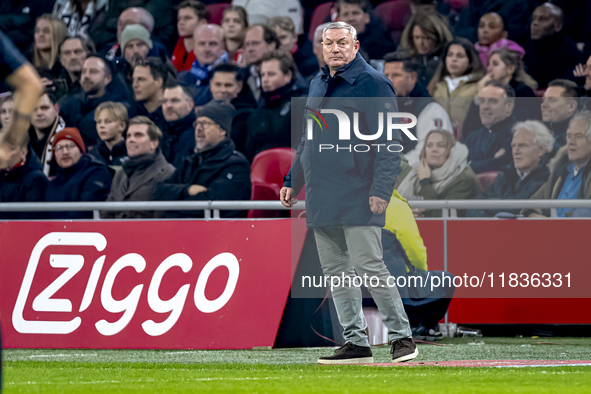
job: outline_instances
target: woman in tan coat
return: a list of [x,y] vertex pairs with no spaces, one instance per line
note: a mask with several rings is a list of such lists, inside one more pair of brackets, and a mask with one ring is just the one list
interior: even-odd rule
[[456,121],[462,124],[465,118],[471,103],[478,91],[478,81],[487,73],[482,63],[471,42],[462,38],[457,38],[446,45],[443,50],[439,67],[429,85],[428,89],[432,96],[447,110],[450,115],[452,122]]

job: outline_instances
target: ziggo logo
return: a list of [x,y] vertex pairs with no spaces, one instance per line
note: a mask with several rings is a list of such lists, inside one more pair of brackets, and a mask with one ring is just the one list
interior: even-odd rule
[[[66,246],[94,246],[100,252],[104,250],[107,244],[106,238],[101,233],[53,232],[42,237],[32,251],[12,315],[13,327],[21,334],[68,334],[74,331],[81,325],[82,319],[78,316],[69,321],[57,321],[25,320],[23,314],[26,303],[42,252],[49,246],[55,245]],[[233,295],[239,277],[239,264],[237,259],[232,253],[221,253],[210,260],[203,268],[197,280],[193,297],[195,306],[202,312],[208,313],[216,312],[224,306]],[[95,327],[101,335],[109,336],[117,334],[127,326],[135,314],[144,284],[136,285],[125,299],[119,300],[112,299],[112,291],[115,280],[120,271],[126,267],[133,267],[138,274],[146,268],[146,260],[138,253],[129,253],[119,258],[107,272],[100,294],[101,304],[110,313],[124,313],[119,320],[112,322],[103,319],[95,323]],[[150,336],[159,336],[170,330],[180,317],[190,288],[190,284],[184,284],[170,300],[161,300],[158,293],[164,274],[173,267],[180,267],[186,274],[193,266],[192,260],[186,254],[178,253],[167,257],[156,269],[152,277],[147,294],[147,300],[150,308],[157,313],[171,313],[167,319],[159,323],[149,320],[142,322],[142,329]],[[55,268],[67,268],[60,276],[36,296],[31,307],[38,312],[72,312],[72,302],[68,299],[50,298],[80,271],[84,264],[84,256],[74,254],[50,254],[50,265]],[[206,285],[210,275],[215,269],[222,266],[228,267],[229,276],[223,293],[216,300],[208,300],[204,294]],[[94,262],[79,310],[81,313],[89,307],[96,290],[106,256],[101,256]]]

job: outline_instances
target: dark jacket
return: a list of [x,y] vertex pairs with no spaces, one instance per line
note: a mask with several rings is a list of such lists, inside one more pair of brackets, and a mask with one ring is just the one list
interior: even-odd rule
[[100,97],[93,98],[89,98],[85,92],[73,95],[67,95],[60,100],[60,112],[65,122],[68,127],[74,127],[78,129],[87,147],[93,146],[99,142],[94,113],[99,104],[109,101],[118,102],[122,102],[126,100],[127,96],[125,92],[117,89],[109,84],[104,95]]
[[[107,201],[151,201],[157,183],[164,181],[174,174],[175,168],[171,164],[167,162],[159,149],[156,153],[139,156],[125,161],[122,167],[115,175]],[[101,218],[153,218],[155,214],[153,211],[101,211]]]
[[[42,170],[41,162],[30,147],[29,149],[25,164],[8,172],[4,171],[0,171],[0,203],[13,202],[38,202],[43,201],[48,183],[48,181]],[[0,220],[9,219],[36,219],[46,216],[42,213],[30,212],[0,212]]]
[[[95,160],[87,155],[83,155],[76,164],[66,169],[58,168],[56,177],[49,184],[45,196],[45,200],[49,202],[70,202],[93,201],[105,201],[108,195],[111,186],[112,178],[111,173],[106,165]],[[52,212],[50,216],[54,219],[69,219],[92,218],[92,212]]]
[[[566,147],[563,147],[550,162],[549,167],[551,172],[548,180],[529,198],[534,199],[557,199],[561,192],[568,174],[568,167],[571,163],[568,157]],[[583,168],[582,183],[577,195],[577,199],[591,199],[591,166],[589,163]],[[525,208],[521,210],[521,214],[528,216],[532,213],[542,214],[546,216],[550,216],[550,209],[539,209]]]
[[546,89],[550,81],[559,78],[574,80],[573,69],[580,63],[585,63],[587,59],[583,59],[582,53],[578,49],[574,41],[563,30],[550,36],[537,40],[530,40],[524,47],[526,52],[523,59],[526,70],[539,84],[538,89]]
[[100,141],[95,145],[88,148],[88,155],[108,166],[121,166],[122,162],[127,158],[127,153],[125,139],[114,146],[112,150],[109,149],[104,141]]
[[191,110],[190,114],[183,118],[172,122],[166,122],[166,126],[164,133],[162,146],[165,159],[175,167],[178,168],[185,158],[192,155],[196,144],[194,123],[196,119],[195,113]]
[[162,131],[166,129],[166,121],[163,114],[162,107],[160,106],[153,112],[150,113],[146,108],[143,101],[136,101],[131,103],[128,109],[128,115],[130,119],[136,116],[145,116],[152,120],[160,129]]
[[417,61],[421,65],[417,73],[417,78],[418,82],[424,86],[428,86],[436,71],[440,63],[440,58],[443,51],[443,46],[432,53],[424,55],[416,54],[415,57]]
[[272,92],[261,92],[264,99],[264,105],[250,114],[247,123],[247,134],[244,151],[243,151],[248,160],[252,161],[257,154],[265,150],[281,147],[291,147],[296,148],[301,140],[301,135],[297,134],[296,130],[292,130],[292,112],[291,97],[303,97],[306,92],[296,86],[294,79],[290,83]]
[[[309,140],[304,135],[298,148],[296,158],[284,182],[284,186],[293,188],[297,195],[305,184],[306,188],[306,218],[308,227],[320,227],[337,225],[358,226],[373,225],[383,227],[385,223],[385,213],[373,214],[368,203],[370,195],[389,201],[400,169],[400,154],[375,149],[369,152],[356,154],[352,152],[331,150],[319,151],[320,144],[384,144],[401,143],[401,138],[399,130],[392,131],[393,140],[388,142],[385,131],[379,139],[372,141],[363,141],[351,133],[351,140],[339,142],[337,135],[339,128],[337,117],[333,115],[326,115],[327,130],[321,131],[319,126],[313,122],[313,139]],[[359,131],[364,134],[375,134],[378,129],[378,111],[397,112],[394,89],[389,80],[370,66],[358,55],[332,77],[327,66],[312,80],[306,107],[318,111],[322,109],[335,109],[344,110],[353,122],[353,112],[367,114],[359,120]]]
[[296,52],[292,54],[298,70],[304,78],[307,78],[318,72],[319,68],[318,62],[313,52],[313,44],[308,38],[308,34],[303,34],[298,37],[297,48]]
[[[242,154],[236,151],[234,144],[230,139],[226,139],[210,150],[197,153],[185,159],[170,178],[156,186],[154,200],[171,201],[186,200],[190,201],[227,200],[249,200],[251,191],[250,170],[250,164]],[[203,211],[172,211],[163,213],[165,217],[204,217]],[[189,195],[188,190],[191,185],[200,185],[206,187],[207,191],[198,194],[194,196]],[[243,211],[221,211],[220,216],[225,218],[243,216]]]
[[[547,154],[540,162],[537,168],[533,170],[523,179],[520,178],[513,164],[503,167],[495,180],[489,188],[479,195],[478,199],[500,199],[504,200],[513,199],[529,199],[548,179],[550,172],[547,166],[550,157]],[[518,214],[520,209],[489,209],[485,210],[471,210],[467,211],[467,216],[474,217],[492,217],[501,212],[508,212]]]
[[155,20],[155,25],[153,34],[157,39],[166,41],[171,39],[175,30],[174,15],[174,10],[169,1],[163,0],[109,0],[109,4],[108,11],[103,19],[93,29],[89,29],[90,36],[99,50],[105,44],[116,40],[118,18],[124,10],[130,7],[142,7],[151,13]]
[[[504,166],[508,164],[512,161],[512,152],[511,148],[512,134],[511,129],[515,121],[515,117],[511,116],[497,123],[488,128],[484,126],[473,132],[466,138],[465,143],[469,150],[469,163],[474,172],[478,174],[483,172],[494,171],[499,171]],[[504,154],[497,158],[494,157],[497,152],[502,149],[506,150]]]
[[396,50],[396,46],[390,35],[384,28],[379,19],[373,19],[367,24],[363,33],[358,33],[358,39],[360,43],[360,47],[366,52],[370,59],[382,60],[385,54],[392,52]]
[[54,5],[54,1],[40,0],[4,0],[0,2],[0,28],[14,43],[20,51],[24,53],[33,41],[35,24],[38,17],[46,13],[51,13]]
[[566,145],[566,133],[569,126],[570,121],[574,115],[560,122],[553,123],[551,122],[545,122],[546,126],[551,130],[555,138],[554,149],[554,154],[562,147]]
[[538,4],[534,1],[518,1],[496,0],[470,0],[468,6],[463,9],[460,15],[459,20],[455,27],[455,35],[469,39],[475,44],[478,40],[477,31],[480,19],[485,14],[495,12],[501,15],[506,23],[505,30],[508,31],[508,38],[519,43],[523,43],[529,36],[530,18],[535,8]]

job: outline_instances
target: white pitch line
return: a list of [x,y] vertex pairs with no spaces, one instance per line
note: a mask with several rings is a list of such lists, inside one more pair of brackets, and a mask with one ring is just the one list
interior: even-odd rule
[[87,357],[92,356],[96,356],[99,354],[59,354],[55,355],[31,355],[26,357],[31,358],[35,358],[54,357],[73,357],[80,356]]
[[106,380],[102,381],[95,381],[83,382],[85,381],[75,382],[71,381],[67,382],[30,382],[32,381],[18,383],[14,382],[6,382],[7,386],[36,385],[53,385],[66,383],[73,384],[94,384],[117,383],[132,383],[147,382],[158,383],[177,382],[200,381],[214,381],[229,380],[233,381],[250,380],[269,380],[288,379],[292,380],[294,378],[288,377],[267,377],[263,378],[249,377],[243,378],[199,378],[193,379],[159,380],[141,380],[109,381]]

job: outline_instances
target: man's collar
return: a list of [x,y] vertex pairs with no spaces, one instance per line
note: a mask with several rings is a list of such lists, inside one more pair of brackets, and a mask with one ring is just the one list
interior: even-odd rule
[[[354,59],[336,71],[334,77],[339,76],[344,80],[351,85],[355,83],[356,79],[362,74],[365,68],[364,65],[365,62],[358,51]],[[325,77],[330,77],[330,68],[326,65],[321,69]]]

